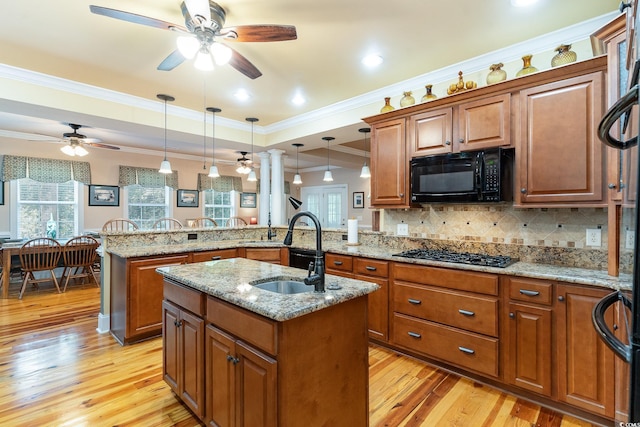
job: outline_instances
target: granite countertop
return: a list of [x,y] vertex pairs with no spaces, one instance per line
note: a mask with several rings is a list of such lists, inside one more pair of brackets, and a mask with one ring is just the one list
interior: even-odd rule
[[[323,242],[323,250],[327,252],[415,264],[472,271],[478,271],[496,274],[525,277],[609,288],[613,290],[624,289],[630,289],[632,285],[632,276],[628,274],[622,274],[618,277],[608,275],[606,271],[585,269],[544,264],[517,262],[505,268],[500,268],[406,258],[392,256],[403,250],[374,246],[361,245],[355,246],[349,246],[345,243],[335,242]],[[239,247],[280,247],[284,246],[281,240],[266,241],[256,240],[218,240],[216,241],[200,241],[195,243],[108,249],[107,251],[123,258],[191,252]],[[315,249],[315,244],[311,242],[294,242],[292,247],[308,249]]]
[[306,275],[306,271],[294,268],[241,258],[229,259],[158,268],[157,271],[165,277],[235,305],[277,321],[285,321],[359,297],[364,296],[380,288],[377,284],[326,274],[325,285],[340,285],[340,290],[328,290],[324,293],[310,292],[286,295],[256,288],[252,285],[273,280],[293,280],[302,281]]

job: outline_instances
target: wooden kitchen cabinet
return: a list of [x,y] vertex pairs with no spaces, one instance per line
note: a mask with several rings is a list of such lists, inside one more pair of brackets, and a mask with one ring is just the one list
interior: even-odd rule
[[503,282],[508,291],[507,318],[505,319],[506,333],[504,338],[506,352],[505,381],[510,384],[550,397],[552,396],[552,351],[553,345],[552,322],[553,284],[548,282],[530,279],[511,277],[505,277]]
[[238,256],[250,259],[281,265],[288,265],[288,248],[261,248],[247,247],[238,249]]
[[[607,290],[563,284],[558,284],[557,289],[556,319],[557,347],[557,364],[558,400],[599,415],[610,418],[614,417],[614,355],[599,336],[592,325],[591,314],[596,303],[607,294]],[[613,324],[613,314],[611,311],[606,321],[609,325]]]
[[353,278],[353,257],[348,255],[343,255],[331,253],[325,253],[325,263],[326,273],[336,275],[343,277]]
[[377,283],[381,288],[375,292],[368,295],[368,323],[369,337],[384,342],[388,341],[388,329],[389,282],[388,278],[389,262],[387,261],[355,257],[353,265],[354,275],[354,279]]
[[414,115],[409,118],[409,150],[411,158],[429,155],[448,153],[453,152],[453,108],[449,107],[427,111],[423,113]]
[[177,254],[168,256],[136,258],[126,259],[111,255],[111,296],[110,330],[112,335],[122,344],[127,344],[160,335],[162,330],[163,277],[155,272],[160,267],[184,264],[189,261],[189,254]]
[[603,158],[604,147],[597,137],[597,125],[603,113],[604,73],[599,71],[525,89],[520,92],[520,132],[516,148],[517,163],[515,205],[526,206],[607,206],[604,195]]
[[408,159],[406,145],[406,119],[402,118],[371,125],[371,205],[383,207],[410,207]]
[[191,253],[191,257],[190,262],[201,262],[214,260],[225,259],[233,258],[238,256],[236,248],[231,248],[229,249],[223,249],[207,251],[195,252]]

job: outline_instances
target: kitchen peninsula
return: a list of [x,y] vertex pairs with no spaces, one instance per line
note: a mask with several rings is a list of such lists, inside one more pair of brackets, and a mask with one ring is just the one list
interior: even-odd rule
[[275,280],[302,280],[305,273],[298,269],[252,260],[233,258],[229,259],[158,268],[164,278],[163,325],[163,375],[165,380],[198,417],[210,425],[230,425],[230,420],[241,420],[238,425],[285,426],[301,425],[310,419],[319,425],[364,426],[368,424],[368,369],[367,294],[378,290],[377,284],[327,275],[327,282],[341,288],[323,293],[307,292],[287,295],[260,289],[253,285]]

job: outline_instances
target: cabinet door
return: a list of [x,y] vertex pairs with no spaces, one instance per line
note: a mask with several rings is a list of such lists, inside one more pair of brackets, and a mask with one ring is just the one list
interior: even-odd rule
[[131,340],[136,337],[152,336],[161,332],[162,326],[163,276],[155,271],[158,267],[176,265],[187,263],[189,255],[181,255],[158,258],[131,261],[129,267],[128,309],[126,331],[126,339]]
[[354,279],[375,283],[379,285],[380,289],[367,295],[368,301],[367,305],[368,315],[368,329],[370,338],[386,342],[388,341],[389,319],[388,321],[389,311],[389,281],[386,279],[375,278],[370,276],[355,275]]
[[[592,324],[591,315],[594,306],[607,293],[599,289],[591,289],[567,285],[558,285],[557,321],[558,393],[559,400],[599,415],[612,418],[614,414],[614,354],[599,337]],[[613,317],[609,315],[605,322],[612,325]]]
[[233,337],[208,324],[206,331],[206,366],[205,370],[206,380],[206,389],[208,393],[206,397],[206,419],[208,425],[220,427],[230,427],[234,425],[236,416],[235,403],[235,341]]
[[[246,258],[276,264],[281,264],[282,257],[280,248],[244,248]],[[286,265],[288,261],[286,255],[284,258],[285,260],[284,265]]]
[[550,308],[543,308],[522,304],[510,303],[508,307],[510,317],[507,321],[508,335],[508,356],[506,368],[506,378],[509,383],[551,397],[551,363],[552,333],[551,329],[552,313]]
[[511,115],[510,94],[505,94],[462,104],[459,107],[458,131],[460,139],[461,151],[486,149],[487,148],[510,145],[511,141],[510,134],[510,119]]
[[408,170],[409,166],[406,155],[405,136],[405,119],[399,119],[374,125],[371,129],[371,205],[408,207]]
[[452,130],[453,126],[452,111],[452,107],[435,110],[412,116],[409,122],[409,132],[408,141],[410,157],[417,157],[436,154],[448,153],[452,152]]
[[179,308],[171,303],[166,301],[162,301],[163,323],[163,378],[170,386],[175,393],[179,395],[179,350],[180,346],[179,341],[179,332],[177,326],[179,318]]
[[277,427],[277,361],[263,354],[240,341],[236,341],[236,352],[238,360],[236,375],[236,426],[241,427],[252,427],[256,426]]
[[178,326],[180,337],[180,365],[182,382],[179,395],[182,399],[201,420],[204,414],[204,320],[186,311],[181,311]]
[[591,206],[602,206],[606,204],[603,195],[603,171],[602,158],[604,146],[596,137],[596,127],[602,115],[603,103],[603,72],[598,72],[526,89],[521,92],[521,108],[520,113],[521,131],[517,145],[517,154],[519,170],[517,177],[516,204],[562,205],[583,204]]

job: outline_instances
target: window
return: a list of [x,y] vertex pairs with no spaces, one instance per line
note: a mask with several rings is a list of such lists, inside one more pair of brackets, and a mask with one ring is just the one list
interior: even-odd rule
[[126,206],[127,212],[126,214],[127,218],[137,223],[141,229],[151,229],[153,225],[158,219],[171,216],[171,210],[170,195],[172,192],[169,187],[144,187],[140,185],[131,185],[125,187]]
[[222,192],[208,189],[210,190],[204,190],[204,216],[212,218],[216,221],[219,226],[223,226],[229,218],[235,214],[235,207],[233,203],[235,192],[230,191],[228,192]]
[[53,219],[55,223],[55,238],[62,239],[67,239],[78,235],[80,211],[80,185],[75,181],[68,181],[60,184],[38,182],[27,178],[11,181],[15,184],[16,204],[17,208],[16,217],[16,238],[28,239],[47,236],[47,223]]
[[[331,228],[342,228],[346,227],[347,208],[347,185],[334,185],[332,186],[321,186],[303,187],[301,190],[301,196],[303,203],[307,210],[317,216],[320,222],[322,227]],[[305,220],[302,217],[300,221]]]

